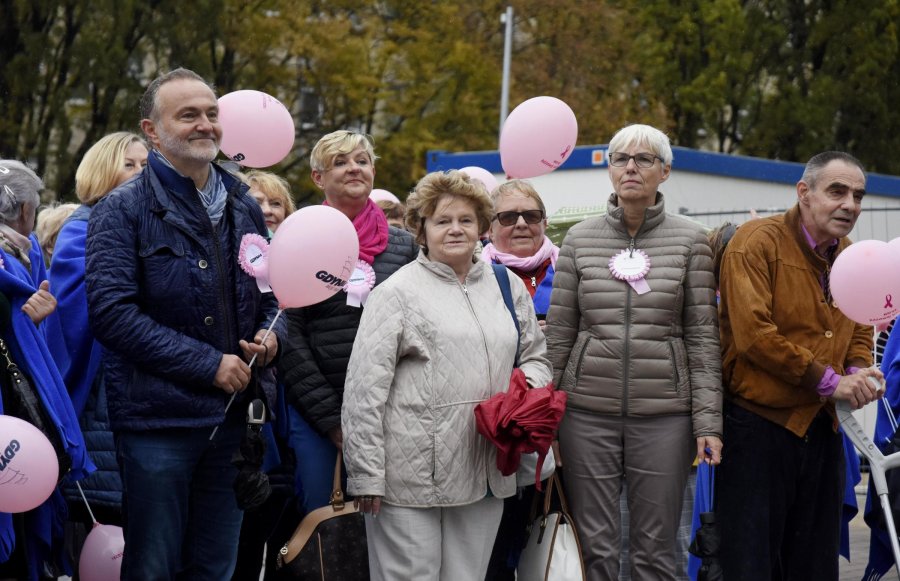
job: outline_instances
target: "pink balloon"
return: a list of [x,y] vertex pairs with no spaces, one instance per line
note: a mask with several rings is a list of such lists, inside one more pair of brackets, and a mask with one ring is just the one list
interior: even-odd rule
[[570,156],[576,143],[578,130],[576,118],[570,107],[561,100],[546,95],[527,100],[514,109],[505,121],[501,133],[499,145],[502,166],[507,175],[511,178],[527,179],[548,173],[556,169]]
[[329,206],[320,205],[302,208],[289,216],[278,228],[272,240],[268,253],[269,282],[281,306],[287,308],[308,306],[325,300],[341,290],[355,269],[359,252],[359,243],[355,227],[343,213]]
[[888,242],[888,245],[891,250],[896,256],[900,256],[900,236]]
[[836,304],[841,311],[850,319],[864,325],[875,325],[892,320],[900,313],[900,258],[885,242],[876,240],[865,240],[853,244],[844,250],[836,259],[831,270],[830,279],[830,288]]
[[121,567],[125,544],[122,528],[118,526],[95,524],[92,530],[87,536],[82,549],[79,561],[79,576],[82,581],[119,581]]
[[402,202],[395,195],[388,191],[383,189],[373,189],[368,197],[374,202],[383,201],[388,201],[399,204]]
[[229,158],[243,166],[255,168],[269,167],[282,161],[290,152],[293,147],[295,136],[295,128],[293,118],[285,106],[275,98],[263,92],[252,90],[240,90],[224,95],[218,99],[219,109],[219,118],[223,133],[220,148]]
[[55,452],[51,444],[44,434],[33,425],[13,416],[0,415],[0,512],[15,513],[24,512],[35,508],[47,500],[56,486],[58,478],[58,465],[55,459]]
[[498,186],[498,182],[495,177],[491,173],[484,169],[476,166],[470,166],[458,170],[465,173],[472,178],[481,181],[484,185],[489,193],[493,191]]

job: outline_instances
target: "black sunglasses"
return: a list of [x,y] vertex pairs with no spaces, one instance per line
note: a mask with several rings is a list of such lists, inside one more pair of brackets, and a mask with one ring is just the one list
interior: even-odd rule
[[502,226],[510,226],[515,225],[518,221],[519,216],[521,216],[527,224],[536,224],[544,219],[544,212],[541,210],[528,210],[523,212],[511,211],[506,211],[495,214],[494,219],[498,220]]

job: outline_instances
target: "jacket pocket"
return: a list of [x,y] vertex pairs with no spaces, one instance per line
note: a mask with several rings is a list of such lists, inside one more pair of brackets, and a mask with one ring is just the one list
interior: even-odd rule
[[669,338],[668,342],[674,375],[676,393],[682,398],[686,398],[690,396],[690,378],[686,350],[682,338]]
[[192,287],[189,270],[185,256],[185,248],[180,240],[142,240],[138,252],[142,278],[141,291],[144,298],[152,304],[159,303],[164,300],[167,305],[173,296],[183,295],[184,289]]
[[590,339],[590,332],[584,331],[578,335],[570,353],[565,370],[561,379],[559,388],[565,391],[575,392],[578,381],[581,375],[582,367]]

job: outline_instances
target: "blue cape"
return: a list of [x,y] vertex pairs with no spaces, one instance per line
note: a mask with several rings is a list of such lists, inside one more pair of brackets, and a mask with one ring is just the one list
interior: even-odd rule
[[[83,478],[95,469],[87,454],[78,421],[61,376],[47,346],[47,330],[54,323],[49,318],[37,327],[21,309],[29,297],[36,292],[38,284],[47,277],[39,245],[32,234],[32,270],[27,269],[15,258],[0,250],[3,266],[0,270],[0,290],[7,298],[11,306],[11,324],[0,331],[9,345],[12,357],[30,377],[59,433],[73,464],[68,479],[77,480]],[[28,545],[33,548],[28,557],[32,578],[36,578],[37,556],[48,556],[52,537],[62,531],[62,522],[65,518],[65,504],[58,490],[46,502],[26,516],[26,533],[34,539]],[[7,560],[15,546],[11,515],[0,512],[0,562]]]
[[49,276],[51,292],[58,300],[57,312],[61,325],[58,334],[52,328],[48,340],[52,356],[57,363],[77,416],[82,414],[95,377],[100,367],[103,350],[94,338],[89,325],[87,299],[85,285],[85,248],[90,207],[81,206],[64,225],[58,236],[54,251]]

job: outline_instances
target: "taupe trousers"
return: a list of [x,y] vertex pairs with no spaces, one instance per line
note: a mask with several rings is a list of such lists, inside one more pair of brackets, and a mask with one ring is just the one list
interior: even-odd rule
[[419,581],[483,581],[503,511],[504,500],[491,496],[474,503],[462,506],[427,508],[408,508],[382,504],[380,513],[374,518],[368,514],[365,518],[369,555],[370,579],[376,581],[414,580]]
[[631,578],[635,581],[674,581],[676,577],[676,538],[682,508],[683,494],[696,448],[690,416],[682,415],[646,417],[640,418],[602,415],[568,409],[560,426],[559,435],[566,493],[582,545],[588,581],[617,581],[619,577],[619,549],[621,540],[619,498],[624,476],[628,483],[628,505],[630,517],[630,542]]

